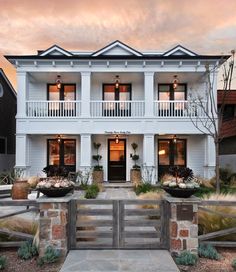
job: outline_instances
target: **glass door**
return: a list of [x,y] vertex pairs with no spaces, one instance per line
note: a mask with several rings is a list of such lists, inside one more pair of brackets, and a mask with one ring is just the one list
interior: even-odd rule
[[125,181],[126,179],[126,140],[122,139],[121,138],[117,144],[115,140],[109,138],[108,143],[108,179],[114,181]]

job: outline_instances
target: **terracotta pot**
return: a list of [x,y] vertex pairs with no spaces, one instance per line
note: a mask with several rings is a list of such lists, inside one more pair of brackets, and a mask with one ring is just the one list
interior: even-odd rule
[[28,197],[29,188],[29,184],[28,184],[27,180],[15,180],[15,181],[12,188],[12,199],[14,200],[23,199],[27,199]]
[[131,183],[137,184],[141,183],[142,178],[141,177],[141,171],[136,169],[131,169],[130,172],[130,179]]
[[101,171],[95,170],[94,170],[92,175],[93,177],[93,182],[96,183],[103,183],[104,179],[103,175],[103,171],[99,170]]

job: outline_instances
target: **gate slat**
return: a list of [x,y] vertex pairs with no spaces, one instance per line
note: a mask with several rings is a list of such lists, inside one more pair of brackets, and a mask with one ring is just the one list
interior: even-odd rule
[[80,215],[98,215],[96,216],[101,215],[112,215],[112,209],[80,209],[76,212]]
[[158,209],[127,209],[125,210],[125,214],[126,216],[139,215],[145,215],[147,216],[151,215],[160,216],[160,210]]
[[136,232],[130,231],[125,231],[124,234],[125,237],[128,238],[160,238],[161,235],[160,232],[154,231],[134,231]]
[[142,220],[142,221],[138,219],[136,220],[124,220],[125,227],[126,226],[132,226],[141,227],[139,226],[148,227],[157,227],[161,226],[161,222],[158,220]]
[[95,237],[104,238],[112,238],[113,234],[113,232],[111,231],[103,231],[99,232],[93,231],[79,231],[76,236],[76,238],[97,238]]
[[113,220],[92,220],[80,221],[80,219],[78,219],[78,221],[76,225],[77,229],[81,227],[87,227],[91,226],[98,227],[108,226],[112,226]]

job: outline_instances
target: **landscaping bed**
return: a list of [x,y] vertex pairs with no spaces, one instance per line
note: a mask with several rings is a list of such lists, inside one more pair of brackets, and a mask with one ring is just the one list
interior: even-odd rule
[[41,267],[37,264],[37,259],[36,257],[32,259],[28,260],[23,260],[18,257],[16,248],[6,249],[1,247],[0,252],[0,256],[4,256],[8,259],[7,260],[6,268],[1,271],[8,272],[26,272],[24,271],[33,272],[46,272],[44,271],[51,272],[59,272],[64,260],[62,259],[58,262],[50,264],[46,264]]
[[232,260],[236,258],[236,248],[218,248],[218,250],[219,254],[223,257],[219,260],[212,260],[204,258],[200,258],[195,266],[182,266],[180,265],[178,266],[181,272],[235,272],[231,264],[232,264]]

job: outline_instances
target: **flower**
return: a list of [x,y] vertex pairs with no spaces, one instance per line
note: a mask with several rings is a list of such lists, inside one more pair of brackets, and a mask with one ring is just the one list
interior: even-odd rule
[[44,180],[38,183],[37,188],[48,188],[46,189],[53,188],[66,188],[74,186],[74,183],[71,181],[65,178],[55,177],[54,178],[50,177],[52,178],[47,178]]

